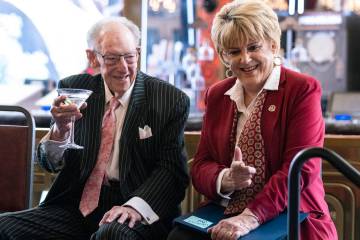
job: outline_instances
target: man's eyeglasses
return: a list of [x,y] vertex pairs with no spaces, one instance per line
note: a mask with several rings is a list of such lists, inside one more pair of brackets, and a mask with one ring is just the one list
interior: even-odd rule
[[134,52],[122,54],[107,54],[103,55],[99,52],[94,50],[95,53],[102,57],[103,60],[105,64],[111,66],[111,65],[115,65],[120,62],[121,59],[123,58],[127,64],[133,64],[137,62],[137,56],[138,52]]

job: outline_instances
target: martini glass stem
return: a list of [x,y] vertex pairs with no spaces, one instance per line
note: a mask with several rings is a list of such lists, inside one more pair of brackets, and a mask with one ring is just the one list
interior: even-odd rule
[[71,124],[70,139],[70,143],[73,144],[74,144],[74,136],[75,120],[75,116],[72,116],[71,119]]

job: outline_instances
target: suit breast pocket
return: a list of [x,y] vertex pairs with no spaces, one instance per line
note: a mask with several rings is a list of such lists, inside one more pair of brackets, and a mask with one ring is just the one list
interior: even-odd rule
[[143,139],[138,139],[138,145],[140,150],[144,155],[145,153],[145,157],[154,154],[154,150],[155,142],[154,136],[151,137]]
[[155,137],[149,137],[151,138],[143,139],[139,140],[138,154],[139,154],[144,167],[145,170],[146,168],[146,171],[151,172],[156,165],[156,163],[161,157],[160,148],[161,148],[160,144],[157,139],[153,138]]

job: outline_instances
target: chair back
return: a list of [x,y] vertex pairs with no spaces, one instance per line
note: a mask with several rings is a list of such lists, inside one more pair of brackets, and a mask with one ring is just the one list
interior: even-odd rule
[[[0,195],[0,212],[18,211],[26,209],[32,206],[33,167],[35,142],[35,123],[33,118],[27,110],[18,106],[8,106],[0,105]],[[1,121],[2,118],[7,118],[10,116],[14,116],[14,121]],[[22,119],[19,122],[19,114],[23,115]]]

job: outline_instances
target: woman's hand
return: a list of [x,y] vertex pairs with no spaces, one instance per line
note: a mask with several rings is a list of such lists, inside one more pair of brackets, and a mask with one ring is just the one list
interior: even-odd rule
[[228,193],[233,191],[240,190],[251,185],[252,181],[251,179],[256,172],[256,169],[252,167],[248,166],[246,166],[242,159],[241,149],[237,146],[235,148],[234,157],[230,167],[224,174],[221,184],[221,190],[219,190],[223,193]]
[[256,216],[247,208],[240,214],[240,215],[225,219],[221,221],[216,225],[209,229],[208,232],[211,233],[211,239],[216,240],[237,240],[238,238],[247,234],[252,230],[256,228],[260,225],[258,220]]
[[135,223],[142,220],[142,216],[133,208],[129,206],[113,206],[112,209],[105,213],[102,219],[99,224],[99,226],[103,225],[103,224],[112,222],[115,220],[120,223],[122,224],[127,221],[129,221],[128,225],[130,228],[134,227]]

